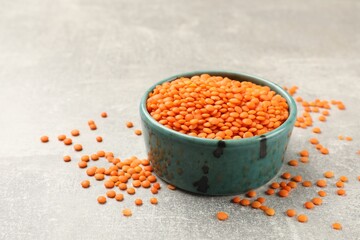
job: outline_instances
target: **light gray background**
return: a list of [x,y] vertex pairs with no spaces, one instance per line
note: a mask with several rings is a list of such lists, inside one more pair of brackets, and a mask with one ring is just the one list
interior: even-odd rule
[[[360,0],[269,1],[172,1],[108,0],[104,1],[86,0],[44,0],[24,1],[1,1],[0,14],[0,208],[0,239],[230,239],[360,239],[360,182],[356,181],[356,176],[360,175],[359,144],[360,10]],[[149,191],[142,191],[137,194],[146,202],[143,207],[134,207],[134,197],[127,197],[123,203],[109,201],[104,207],[97,204],[96,197],[105,192],[101,183],[94,183],[90,189],[85,190],[80,187],[80,181],[87,178],[84,171],[77,168],[77,160],[81,154],[75,154],[55,139],[57,135],[78,127],[82,135],[74,140],[84,145],[84,153],[92,153],[101,149],[113,151],[122,158],[135,155],[145,159],[146,153],[142,139],[123,126],[129,119],[139,126],[138,106],[140,97],[149,86],[164,78],[177,73],[202,69],[217,70],[229,70],[254,74],[286,86],[299,85],[299,95],[308,100],[317,98],[343,100],[347,107],[346,111],[332,110],[327,123],[314,123],[324,131],[318,138],[331,152],[329,156],[319,155],[307,141],[312,134],[309,130],[295,129],[285,159],[295,158],[299,150],[305,148],[311,151],[310,163],[294,169],[284,165],[284,170],[303,175],[304,179],[315,181],[327,170],[333,170],[337,176],[347,175],[351,181],[346,185],[347,197],[335,196],[334,179],[327,189],[329,196],[324,199],[324,204],[310,211],[303,208],[302,203],[316,196],[317,188],[299,188],[288,198],[269,197],[267,204],[277,210],[276,216],[269,218],[260,211],[229,204],[230,197],[201,197],[178,191],[163,190],[158,194],[159,206],[148,205]],[[294,208],[309,215],[309,223],[303,224],[284,216],[284,210]],[[225,222],[216,221],[215,214],[221,210],[228,212],[231,218]],[[89,132],[87,125],[87,119],[94,119],[98,125],[98,132]],[[125,207],[133,208],[133,218],[124,218],[120,212]],[[337,220],[343,224],[343,231],[331,230],[331,224]],[[47,133],[52,140],[47,144],[41,144],[38,137]],[[336,140],[339,134],[352,136],[354,141],[348,142]],[[70,163],[63,163],[62,156],[70,152],[74,160]],[[104,142],[98,145],[94,138],[98,134],[104,137]],[[101,120],[99,113],[106,110],[110,116]]]

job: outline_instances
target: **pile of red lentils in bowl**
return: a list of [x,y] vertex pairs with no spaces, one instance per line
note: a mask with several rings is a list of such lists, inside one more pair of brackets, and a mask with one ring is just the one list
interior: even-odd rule
[[264,134],[280,126],[289,117],[289,108],[285,99],[280,95],[273,91],[267,86],[263,86],[247,81],[241,81],[232,80],[226,77],[216,76],[211,76],[208,74],[204,74],[188,78],[181,77],[175,80],[158,85],[149,95],[146,105],[148,111],[153,118],[166,127],[185,134],[198,137],[212,139],[238,139],[251,137]]
[[[185,134],[206,138],[223,139],[231,139],[244,138],[265,133],[281,125],[288,117],[288,106],[285,100],[267,87],[261,86],[248,82],[240,82],[220,77],[215,77],[206,74],[189,78],[182,78],[157,86],[150,95],[147,104],[148,111],[158,121],[165,126]],[[286,210],[282,215],[293,218],[302,223],[311,222],[306,212],[316,208],[322,208],[329,198],[342,198],[347,196],[346,185],[353,180],[344,175],[337,175],[336,170],[330,170],[324,165],[323,178],[302,179],[300,167],[306,168],[311,160],[310,152],[306,149],[300,149],[296,158],[287,161],[286,171],[280,174],[278,180],[256,190],[252,190],[243,195],[235,196],[229,200],[233,204],[260,210],[267,216],[276,216],[276,210],[270,206],[278,198],[286,199],[292,197],[293,192],[299,191],[303,188],[316,188],[316,194],[301,205]],[[116,156],[110,151],[98,150],[80,157],[75,157],[78,162],[77,166],[84,171],[84,179],[78,181],[84,189],[92,186],[101,187],[98,183],[103,182],[102,186],[105,190],[104,194],[97,197],[98,204],[105,204],[109,199],[121,202],[126,198],[133,198],[134,205],[138,207],[144,204],[158,204],[158,199],[154,196],[162,189],[148,159],[140,159],[134,156],[123,160]],[[298,103],[299,112],[295,126],[305,130],[311,127],[313,136],[308,141],[308,146],[314,146],[322,156],[329,156],[332,152],[320,143],[317,135],[325,134],[317,125],[326,123],[332,109],[345,110],[345,105],[341,101],[316,99],[312,101],[306,101],[299,97],[294,98]],[[57,135],[57,140],[65,146],[73,146],[74,153],[85,151],[81,143],[74,143],[80,134],[80,130],[74,129],[67,135],[63,134]],[[220,221],[229,220],[229,213],[222,210],[213,215]],[[135,196],[139,188],[149,189],[146,201]],[[94,120],[88,120],[89,131],[98,131],[98,127]],[[122,214],[127,217],[133,216],[133,209],[127,207],[122,209]],[[327,223],[332,229],[341,230],[343,226],[338,222]],[[338,140],[349,142],[353,140],[351,136],[338,135]],[[292,96],[296,94],[298,87],[284,88]],[[75,159],[70,155],[62,156],[64,162],[68,163]],[[108,167],[100,167],[95,165],[99,160],[108,163]],[[41,142],[46,143],[51,139],[45,135],[40,138]],[[94,140],[100,145],[103,141],[103,137],[99,135]],[[125,126],[130,129],[134,127],[133,122],[125,122]],[[135,129],[134,134],[138,136],[142,135],[141,129]],[[109,116],[104,111],[100,116],[105,119]],[[176,190],[174,186],[168,185],[167,189]],[[360,155],[360,151],[354,154]],[[356,180],[360,182],[360,176]],[[92,162],[92,166],[87,165]],[[333,186],[336,190],[332,191]]]

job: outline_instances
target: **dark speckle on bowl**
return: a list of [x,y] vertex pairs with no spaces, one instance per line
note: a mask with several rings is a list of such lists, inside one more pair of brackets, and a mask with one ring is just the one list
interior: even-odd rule
[[201,192],[202,193],[206,193],[209,187],[208,182],[208,177],[204,175],[205,176],[203,176],[197,181],[192,184],[196,187],[197,187],[197,191]]
[[204,174],[208,174],[209,170],[209,167],[206,165],[205,164],[202,168],[202,170]]
[[213,154],[216,158],[220,158],[224,151],[224,149],[226,146],[225,141],[219,140],[221,141],[218,141],[217,147],[214,151]]

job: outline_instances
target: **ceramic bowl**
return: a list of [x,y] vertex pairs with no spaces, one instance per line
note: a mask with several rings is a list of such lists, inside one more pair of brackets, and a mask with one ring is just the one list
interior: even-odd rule
[[[293,128],[297,113],[296,105],[292,97],[281,87],[269,81],[246,74],[221,71],[200,71],[180,74],[164,79],[148,89],[141,100],[140,109],[144,139],[149,159],[158,177],[171,184],[181,189],[194,193],[208,195],[227,195],[243,193],[251,189],[255,189],[270,181],[278,172],[284,163],[284,156]],[[152,118],[146,108],[146,101],[150,92],[158,85],[182,77],[190,77],[203,74],[207,73],[213,76],[220,76],[239,81],[249,81],[259,85],[267,86],[287,100],[289,108],[289,117],[284,123],[274,130],[260,136],[236,140],[225,140],[207,139],[190,136],[165,127]]]

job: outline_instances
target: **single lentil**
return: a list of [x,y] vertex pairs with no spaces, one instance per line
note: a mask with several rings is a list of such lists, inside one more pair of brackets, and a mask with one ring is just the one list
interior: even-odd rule
[[75,151],[82,151],[83,148],[81,144],[76,144],[73,146]]
[[64,162],[70,162],[71,161],[71,157],[68,155],[67,155],[63,157]]
[[99,196],[97,199],[98,203],[103,204],[107,203],[106,202],[106,197],[102,196]]
[[90,181],[89,180],[85,180],[81,182],[82,187],[84,188],[88,188],[90,185]]
[[158,199],[156,198],[150,198],[150,203],[156,205],[154,204],[158,204]]
[[79,136],[80,135],[80,131],[76,129],[75,129],[71,131],[71,135],[74,136]]
[[216,215],[218,220],[223,221],[227,220],[228,218],[228,214],[225,212],[219,211],[221,212],[216,213],[218,214]]
[[59,134],[58,139],[60,141],[64,141],[62,140],[66,139],[66,135],[62,135],[64,134],[60,135]]
[[306,215],[302,214],[300,214],[297,219],[299,222],[304,223],[308,221],[308,217]]
[[41,139],[40,137],[41,142],[45,143],[49,141],[49,137],[44,135],[45,136],[41,136]]
[[288,209],[286,212],[286,215],[289,217],[294,217],[296,214],[296,210],[292,209]]
[[269,208],[265,210],[266,215],[271,216],[275,215],[275,210],[273,208]]
[[341,224],[336,222],[337,223],[333,223],[332,226],[332,228],[336,230],[342,230],[342,225]]
[[127,217],[133,216],[132,215],[132,211],[129,209],[124,209],[122,212],[123,215]]

